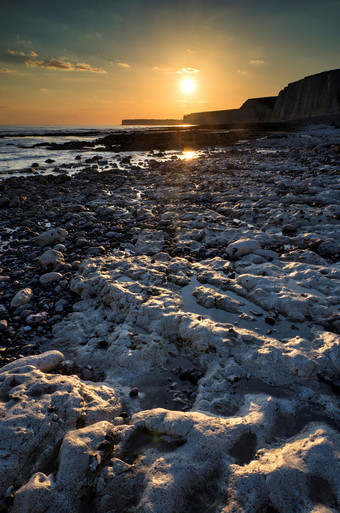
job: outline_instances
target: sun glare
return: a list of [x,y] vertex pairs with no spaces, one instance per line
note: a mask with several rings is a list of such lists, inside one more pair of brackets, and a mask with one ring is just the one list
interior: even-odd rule
[[187,78],[182,81],[182,90],[186,93],[191,93],[194,89],[195,85],[193,80],[189,78]]

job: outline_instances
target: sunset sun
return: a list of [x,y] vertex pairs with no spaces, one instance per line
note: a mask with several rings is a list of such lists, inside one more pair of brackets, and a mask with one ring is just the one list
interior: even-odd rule
[[187,78],[183,80],[181,85],[182,89],[185,93],[190,93],[194,90],[195,86],[195,84],[193,80],[189,78]]

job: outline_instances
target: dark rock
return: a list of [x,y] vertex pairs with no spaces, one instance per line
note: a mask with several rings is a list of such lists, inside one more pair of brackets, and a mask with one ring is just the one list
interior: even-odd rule
[[266,316],[268,317],[264,317],[266,318],[264,319],[267,324],[271,326],[274,326],[276,322],[275,320],[276,319],[270,316]]
[[296,224],[291,223],[284,225],[282,228],[282,235],[291,236],[295,235],[297,231],[298,227]]
[[331,257],[339,253],[340,253],[340,247],[338,244],[331,240],[326,240],[319,245],[317,251],[320,256],[325,257]]
[[109,345],[107,341],[105,340],[101,340],[98,344],[98,346],[97,344],[98,349],[107,349]]
[[10,198],[6,197],[0,197],[0,208],[7,208],[9,206],[11,202]]
[[137,387],[134,387],[130,390],[129,395],[131,397],[137,397],[139,392]]

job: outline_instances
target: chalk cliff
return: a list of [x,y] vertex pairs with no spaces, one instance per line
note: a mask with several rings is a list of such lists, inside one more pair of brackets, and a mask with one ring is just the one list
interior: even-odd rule
[[283,121],[291,121],[301,119],[310,119],[320,117],[340,115],[340,69],[336,69],[309,76],[290,84],[281,91],[277,97],[270,97],[249,99],[238,109],[204,112],[185,115],[183,119],[184,123],[204,125],[272,122]]
[[296,119],[330,115],[340,114],[340,69],[328,71],[306,77],[298,81],[291,83],[280,92],[274,107],[273,114],[273,120],[278,121],[292,120]]
[[275,103],[276,97],[266,97],[264,98],[259,98],[249,99],[242,105],[240,109],[233,109],[217,111],[212,111],[188,114],[183,117],[183,122],[190,124],[210,125],[215,124],[227,124],[255,122],[263,122],[271,120],[272,112]]

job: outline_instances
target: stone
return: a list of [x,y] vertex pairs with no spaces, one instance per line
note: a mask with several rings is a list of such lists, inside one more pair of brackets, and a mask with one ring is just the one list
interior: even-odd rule
[[52,272],[48,273],[42,274],[39,280],[41,284],[45,284],[52,283],[56,281],[58,281],[63,277],[61,273],[57,272]]
[[22,289],[16,293],[16,294],[11,301],[11,306],[12,308],[16,308],[23,305],[27,303],[32,299],[33,295],[33,291],[28,287]]
[[62,353],[58,351],[53,350],[37,355],[28,356],[24,358],[19,359],[6,365],[0,369],[0,373],[5,373],[9,371],[18,370],[23,367],[28,366],[32,366],[39,370],[43,372],[49,372],[55,369],[60,364],[64,357]]
[[234,257],[239,258],[246,255],[253,253],[253,251],[261,248],[261,244],[257,240],[253,239],[241,239],[228,245],[226,252],[229,257]]
[[295,235],[298,229],[298,225],[296,224],[291,223],[283,225],[282,230],[282,234],[284,235],[291,236]]
[[6,319],[2,319],[1,321],[0,319],[0,332],[4,332],[7,329],[8,325],[7,321]]
[[6,197],[7,196],[3,196],[1,197],[0,198],[0,208],[7,208],[10,204],[11,201],[10,198]]
[[42,255],[38,257],[38,262],[41,267],[44,268],[48,267],[53,269],[54,268],[58,265],[64,265],[65,263],[64,257],[62,253],[61,252],[54,249],[53,250],[49,250],[45,251]]
[[64,241],[68,234],[67,230],[63,229],[64,228],[56,227],[58,228],[53,228],[46,231],[40,234],[37,238],[37,240],[38,244],[45,245],[55,244],[56,242],[60,242]]
[[162,251],[164,246],[164,235],[162,231],[158,231],[149,229],[144,229],[138,237],[135,247],[136,251],[136,254],[143,255],[141,254],[148,255],[153,255]]
[[340,254],[340,245],[335,242],[331,240],[326,240],[321,243],[318,247],[317,252],[323,257],[331,257],[335,255]]
[[47,319],[48,315],[47,312],[38,312],[40,313],[32,314],[26,316],[26,321],[28,324],[35,325],[39,324]]

